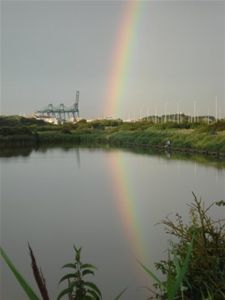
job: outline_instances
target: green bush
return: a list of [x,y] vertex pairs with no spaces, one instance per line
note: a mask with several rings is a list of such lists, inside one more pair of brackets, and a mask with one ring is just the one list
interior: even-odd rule
[[25,127],[0,127],[0,135],[3,136],[21,135],[32,135],[32,131],[29,128]]
[[[225,201],[215,202],[205,209],[203,202],[194,196],[194,201],[190,206],[190,220],[188,224],[184,224],[182,217],[178,214],[176,214],[176,220],[173,221],[168,218],[162,222],[166,227],[166,232],[175,236],[176,242],[172,244],[172,248],[168,259],[155,264],[156,268],[166,276],[165,285],[171,277],[176,277],[177,271],[177,260],[181,266],[182,266],[186,258],[188,245],[192,242],[192,252],[188,267],[183,284],[176,299],[207,299],[218,300],[225,299],[225,220],[214,220],[209,216],[208,212],[214,205],[221,206],[225,206]],[[161,286],[156,282],[157,294],[156,292],[157,299],[167,299],[165,294],[160,293]],[[176,260],[172,259],[172,255],[176,255],[177,259]]]

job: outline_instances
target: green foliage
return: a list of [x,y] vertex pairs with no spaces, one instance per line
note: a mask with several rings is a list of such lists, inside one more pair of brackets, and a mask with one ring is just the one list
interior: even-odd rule
[[100,120],[91,122],[91,124],[95,124],[97,122],[99,124],[100,124],[105,127],[117,127],[122,125],[123,123],[124,122],[120,119],[102,119],[104,120]]
[[225,120],[214,121],[213,117],[210,117],[210,123],[208,124],[208,116],[198,117],[198,122],[190,122],[190,117],[181,114],[178,123],[177,115],[167,116],[167,122],[164,122],[164,116],[157,118],[157,123],[154,123],[155,117],[151,116],[135,122],[124,122],[118,119],[95,120],[89,123],[84,119],[76,123],[66,123],[62,125],[55,125],[46,123],[42,121],[30,118],[23,118],[18,116],[0,117],[0,145],[10,144],[18,144],[21,140],[21,144],[42,143],[54,144],[61,143],[83,143],[104,144],[108,143],[112,145],[127,146],[152,147],[164,149],[168,138],[171,142],[171,150],[209,153],[216,155],[219,153],[225,153]]
[[61,299],[64,295],[68,295],[69,299],[73,300],[98,300],[102,299],[101,293],[98,287],[94,283],[89,281],[85,281],[84,277],[87,275],[94,275],[95,266],[85,263],[84,265],[81,261],[81,248],[74,247],[75,253],[75,262],[66,264],[62,268],[71,268],[73,273],[68,273],[62,277],[59,283],[66,281],[68,282],[68,287],[62,290],[57,298],[57,300]]
[[78,123],[73,124],[73,128],[76,130],[79,130],[91,128],[90,124],[88,123],[87,122],[85,119],[83,119],[77,122]]
[[0,116],[0,126],[12,127],[29,126],[33,125],[42,126],[46,124],[47,123],[42,120],[38,120],[35,118],[27,118],[19,116],[15,116],[11,115],[13,116]]
[[[67,295],[70,300],[98,300],[102,299],[101,292],[97,286],[92,282],[84,280],[84,277],[94,275],[94,272],[97,268],[91,264],[83,264],[81,261],[81,248],[78,249],[74,246],[75,254],[75,262],[66,264],[62,268],[69,268],[73,270],[71,272],[63,276],[59,282],[59,284],[65,281],[69,282],[68,283],[68,287],[61,291],[57,299],[61,299],[62,297]],[[30,286],[19,272],[6,254],[0,246],[0,254],[7,264],[10,269],[30,300],[41,300],[35,293]],[[28,245],[31,259],[31,263],[33,274],[41,295],[42,300],[49,300],[48,292],[45,279],[43,276],[41,269],[38,268],[34,254],[29,244]],[[119,300],[125,292],[126,288],[120,292],[114,300]]]
[[[170,254],[168,259],[155,264],[156,268],[162,272],[166,277],[166,281],[162,284],[167,285],[171,280],[177,276],[180,267],[187,265],[187,247],[192,243],[192,249],[187,269],[185,271],[185,279],[176,299],[208,299],[219,300],[224,299],[225,289],[225,220],[220,220],[214,221],[208,214],[209,211],[214,205],[221,206],[225,205],[224,201],[215,202],[205,209],[203,203],[194,196],[194,201],[190,206],[190,222],[186,225],[179,214],[175,215],[177,220],[173,221],[167,218],[162,222],[166,227],[166,232],[176,237],[177,241],[175,244],[172,244],[171,254],[175,255],[172,259]],[[157,281],[156,287],[160,292],[161,286]],[[161,294],[158,292],[156,297],[163,299]],[[194,234],[194,240],[192,240]]]
[[38,137],[39,135],[39,142],[43,144],[59,144],[64,143],[62,144],[70,143],[74,143],[79,144],[80,142],[80,135],[78,134],[73,134],[70,130],[66,129],[62,129],[62,131],[53,131],[49,132],[47,131],[39,132]]
[[216,131],[224,131],[225,129],[225,121],[224,119],[222,120],[218,120],[218,121],[214,123],[209,125],[210,130],[211,129],[214,129]]
[[193,246],[193,239],[187,246],[186,252],[186,256],[182,262],[177,254],[174,249],[174,246],[171,251],[170,249],[170,254],[174,255],[173,256],[172,262],[175,267],[176,268],[171,268],[171,265],[168,269],[167,276],[165,281],[160,280],[157,276],[157,275],[144,265],[140,263],[141,266],[150,277],[151,278],[156,282],[155,287],[161,292],[156,292],[155,297],[158,299],[165,299],[172,300],[176,299],[176,298],[179,292],[183,295],[183,288],[184,290],[183,282],[187,273]]
[[2,257],[14,275],[20,285],[23,289],[27,296],[30,300],[40,300],[33,290],[27,282],[23,277],[18,271],[10,259],[1,247],[0,248],[0,253]]
[[71,134],[71,132],[69,128],[63,128],[61,132],[64,134]]
[[17,127],[8,127],[2,126],[4,127],[0,127],[0,134],[1,136],[5,136],[22,135],[32,135],[32,131],[28,128],[23,126]]
[[104,130],[105,128],[105,126],[102,121],[95,121],[90,124],[92,127],[90,128],[97,130]]
[[157,124],[154,126],[155,128],[163,130],[168,129],[188,129],[192,128],[192,123],[189,123],[185,121],[186,122],[176,123],[178,122],[173,122],[161,123]]

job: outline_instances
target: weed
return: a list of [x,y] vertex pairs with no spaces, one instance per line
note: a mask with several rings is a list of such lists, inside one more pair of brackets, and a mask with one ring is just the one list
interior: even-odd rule
[[[225,291],[225,220],[212,220],[208,213],[211,208],[215,205],[220,206],[225,206],[225,201],[213,202],[209,207],[205,208],[204,203],[193,194],[194,198],[194,202],[190,205],[190,220],[188,224],[184,224],[181,216],[177,213],[175,222],[168,218],[162,221],[162,224],[166,225],[166,232],[176,237],[177,242],[172,244],[172,248],[169,252],[169,256],[167,260],[162,260],[155,264],[156,269],[166,276],[166,280],[163,282],[156,281],[156,299],[169,299],[168,284],[173,290],[175,287],[174,279],[179,277],[181,268],[186,267],[190,243],[192,244],[191,251],[188,261],[188,268],[185,268],[185,275],[182,279],[183,283],[177,291],[176,299],[208,299],[219,300],[224,299]],[[164,288],[162,294],[162,287]]]
[[74,263],[69,263],[64,265],[63,268],[72,268],[73,272],[67,274],[62,277],[59,283],[61,283],[66,280],[68,283],[68,287],[61,292],[57,298],[57,300],[60,300],[64,295],[68,295],[69,299],[74,300],[86,300],[91,299],[98,300],[102,299],[101,293],[99,289],[93,282],[85,281],[84,278],[87,275],[94,275],[94,270],[97,268],[91,264],[83,264],[81,261],[81,248],[77,249],[74,245],[75,255],[75,259]]

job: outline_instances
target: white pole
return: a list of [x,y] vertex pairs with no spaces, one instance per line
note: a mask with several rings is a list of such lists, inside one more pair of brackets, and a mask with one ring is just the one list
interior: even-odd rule
[[199,122],[198,112],[197,103],[196,101],[196,122]]
[[176,103],[177,109],[177,122],[179,125],[179,102]]
[[218,120],[218,99],[216,95],[215,104],[215,116],[217,122]]
[[181,123],[181,115],[182,113],[181,108],[181,104],[179,107],[179,123]]
[[209,106],[208,108],[208,125],[209,123]]
[[194,101],[194,113],[193,118],[194,116],[194,122],[196,122],[196,101]]
[[165,103],[164,106],[164,116],[165,114],[164,119],[164,123],[168,122],[167,121],[167,103]]

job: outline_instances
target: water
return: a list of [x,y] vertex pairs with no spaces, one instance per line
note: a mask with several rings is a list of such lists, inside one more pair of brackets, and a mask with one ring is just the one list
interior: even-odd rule
[[[192,160],[178,158],[170,158],[164,155],[152,155],[144,153],[137,153],[114,149],[67,148],[63,149],[45,149],[34,151],[25,150],[20,153],[5,153],[1,159],[1,244],[19,269],[34,287],[27,246],[27,240],[31,244],[47,281],[51,299],[55,299],[60,290],[57,284],[64,272],[60,267],[64,264],[73,260],[73,245],[83,246],[83,261],[95,264],[98,268],[94,281],[98,284],[103,293],[103,298],[109,300],[114,298],[123,288],[129,287],[123,298],[129,300],[146,299],[148,292],[142,286],[151,286],[137,262],[137,258],[150,266],[156,261],[166,256],[167,241],[169,237],[164,234],[163,227],[154,225],[168,215],[171,219],[177,211],[186,219],[188,210],[186,204],[192,202],[192,191],[203,198],[207,205],[213,200],[220,200],[225,198],[225,172],[224,163],[216,162],[208,162],[202,159]],[[22,300],[26,297],[1,259],[1,300]],[[224,217],[224,211],[219,209],[212,211],[213,217]]]

